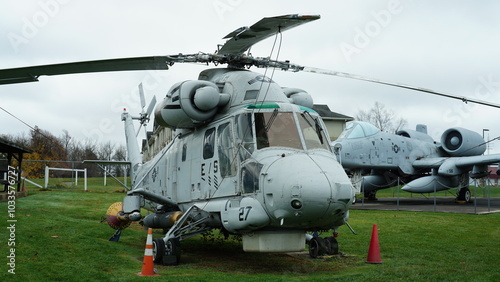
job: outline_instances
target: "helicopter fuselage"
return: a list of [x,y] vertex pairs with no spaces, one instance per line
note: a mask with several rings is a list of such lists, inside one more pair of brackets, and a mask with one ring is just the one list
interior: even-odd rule
[[[295,251],[304,249],[304,231],[336,229],[348,220],[348,209],[354,197],[354,191],[349,179],[331,151],[328,134],[319,115],[308,107],[292,104],[279,86],[270,79],[256,73],[241,70],[215,69],[212,73],[205,71],[200,77],[208,75],[223,94],[231,98],[224,107],[218,106],[217,114],[207,122],[175,117],[176,121],[183,124],[201,122],[193,128],[176,129],[175,133],[177,137],[149,162],[137,164],[133,179],[133,187],[128,196],[141,201],[143,207],[158,214],[176,211],[186,212],[193,205],[208,214],[207,224],[212,228],[221,228],[230,233],[243,234],[244,249],[250,251]],[[160,111],[184,110],[171,105],[182,99],[182,84],[176,84],[157,108],[157,122],[162,124]],[[267,237],[276,235],[286,240],[287,244],[263,244],[255,241],[263,231]],[[124,211],[128,214],[137,213],[137,200],[129,206],[127,198],[124,202]],[[232,79],[247,82],[237,84]],[[164,113],[163,117],[168,121],[172,120]],[[195,95],[191,100],[201,99]],[[170,227],[152,224],[156,227]],[[145,220],[145,225],[152,221]]]

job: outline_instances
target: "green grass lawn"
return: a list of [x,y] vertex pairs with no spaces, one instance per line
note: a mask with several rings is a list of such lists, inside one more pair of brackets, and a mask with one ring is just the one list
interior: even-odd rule
[[[295,255],[252,253],[244,253],[239,240],[207,240],[200,237],[192,238],[182,242],[183,251],[180,265],[172,267],[156,266],[161,276],[147,279],[168,280],[215,281],[320,280],[363,281],[422,280],[439,281],[500,281],[500,251],[500,214],[479,215],[438,213],[352,210],[350,223],[360,235],[354,235],[344,226],[340,228],[339,245],[343,255],[311,260],[306,254]],[[10,233],[6,227],[8,203],[0,203],[0,211],[4,216],[0,231],[0,281],[124,281],[145,279],[134,274],[141,271],[146,233],[140,225],[134,224],[124,231],[119,242],[107,241],[114,231],[100,220],[109,205],[122,199],[125,194],[112,192],[118,187],[107,187],[98,192],[83,192],[79,189],[59,191],[56,187],[50,191],[30,191],[30,197],[17,199],[15,213],[16,224],[15,235],[16,275],[8,273],[7,257],[10,252],[7,242]],[[383,264],[365,264],[373,224],[377,224]],[[162,236],[155,232],[154,237]]]
[[[118,182],[110,177],[107,178],[107,185],[104,185],[104,177],[97,177],[95,178],[88,178],[87,183],[87,189],[91,192],[112,192],[123,191],[124,189]],[[84,191],[84,182],[82,177],[79,177],[77,186],[75,179],[67,178],[50,178],[48,188],[55,191]],[[397,186],[377,191],[377,197],[380,198],[398,197],[402,198],[421,197],[421,194],[417,194],[406,192],[399,189],[403,186]],[[500,197],[500,187],[494,186],[479,187],[471,186],[469,187],[473,198],[476,194],[478,197]],[[449,190],[436,192],[436,197],[456,197],[457,189],[451,189]],[[31,191],[38,191],[39,188],[25,181],[26,190]],[[31,181],[44,186],[44,179],[35,179]],[[423,195],[430,198],[434,197],[434,193],[427,193]],[[123,177],[118,178],[122,183],[124,182]],[[130,178],[127,178],[127,184],[130,185]],[[362,195],[358,195],[359,200]]]

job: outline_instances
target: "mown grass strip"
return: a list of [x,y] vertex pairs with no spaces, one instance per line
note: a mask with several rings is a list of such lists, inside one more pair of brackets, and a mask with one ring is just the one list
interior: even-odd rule
[[[360,235],[355,236],[345,227],[341,227],[339,240],[341,255],[312,260],[305,253],[291,255],[279,254],[244,253],[238,241],[221,242],[216,234],[209,241],[198,237],[182,242],[183,250],[181,265],[173,267],[157,266],[158,271],[162,276],[150,279],[193,281],[235,280],[244,281],[267,280],[368,280],[372,281],[405,280],[437,280],[500,281],[498,266],[500,262],[500,214],[481,215],[413,212],[352,210],[350,223]],[[143,279],[134,274],[141,271],[146,233],[138,223],[125,230],[119,242],[107,241],[114,231],[100,220],[110,204],[123,198],[123,193],[112,193],[52,191],[39,191],[30,196],[16,200],[16,275],[7,272],[6,257],[9,251],[7,244],[6,220],[2,221],[0,253],[2,258],[0,281],[15,281],[126,281]],[[373,223],[377,224],[383,264],[373,265],[365,263]],[[0,203],[0,212],[6,216],[8,203]]]

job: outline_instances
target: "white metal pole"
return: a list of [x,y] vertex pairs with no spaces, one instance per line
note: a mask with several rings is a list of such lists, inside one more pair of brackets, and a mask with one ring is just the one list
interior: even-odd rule
[[84,190],[87,191],[87,170],[85,167],[84,172]]
[[49,174],[49,167],[47,166],[45,166],[45,183],[44,188],[47,188],[48,186],[48,182],[49,178],[48,180]]
[[107,166],[104,166],[104,181],[103,185],[106,186],[107,186]]
[[126,187],[127,185],[127,168],[128,167],[124,166],[124,183]]

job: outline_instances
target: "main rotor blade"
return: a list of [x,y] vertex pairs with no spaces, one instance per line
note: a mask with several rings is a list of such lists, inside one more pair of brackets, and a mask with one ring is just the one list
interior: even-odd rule
[[243,27],[239,28],[225,36],[223,39],[230,39],[219,49],[218,54],[222,55],[227,54],[242,54],[255,44],[279,32],[281,32],[305,23],[319,19],[320,15],[307,15],[291,14],[287,15],[274,17],[267,17],[260,20],[260,21],[249,27]]
[[500,108],[500,104],[493,103],[477,99],[440,92],[425,88],[417,87],[409,85],[384,81],[377,79],[362,76],[341,72],[317,68],[309,67],[304,67],[299,70],[307,72],[336,76],[364,81],[365,81],[387,85],[408,89],[427,93],[450,98],[457,99],[462,101],[466,103],[470,102],[492,107]]
[[166,70],[175,60],[174,58],[167,56],[151,56],[147,57],[139,57],[131,58],[113,59],[67,63],[46,65],[7,69],[0,70],[0,84],[10,84],[17,83],[38,81],[38,77],[44,75],[50,76],[55,75],[82,73],[100,72],[121,71],[146,70]]

